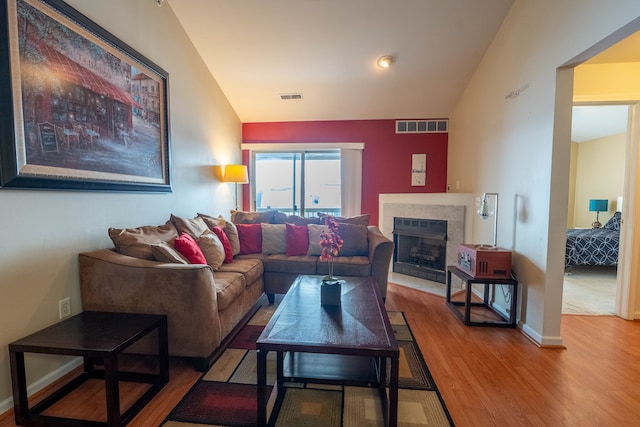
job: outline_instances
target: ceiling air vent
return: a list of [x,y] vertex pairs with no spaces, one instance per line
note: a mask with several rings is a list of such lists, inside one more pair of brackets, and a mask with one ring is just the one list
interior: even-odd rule
[[396,120],[396,133],[448,133],[448,120]]
[[281,94],[279,95],[281,100],[299,100],[303,99],[303,97],[301,93],[291,93],[287,94]]

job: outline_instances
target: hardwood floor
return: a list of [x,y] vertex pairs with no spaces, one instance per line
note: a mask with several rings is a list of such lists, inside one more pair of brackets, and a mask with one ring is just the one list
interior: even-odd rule
[[[640,416],[640,388],[636,386],[640,373],[640,322],[632,322],[609,316],[563,316],[562,335],[567,349],[540,349],[517,329],[466,327],[447,307],[443,298],[405,287],[390,284],[386,302],[387,309],[404,311],[456,426],[620,426],[633,424]],[[171,381],[129,425],[135,427],[158,426],[200,375],[185,360],[171,359]],[[63,404],[75,411],[76,416],[98,419],[104,415],[102,384],[97,383]],[[121,390],[123,401],[131,400],[139,390],[134,387]],[[0,427],[13,426],[13,414],[0,415]]]

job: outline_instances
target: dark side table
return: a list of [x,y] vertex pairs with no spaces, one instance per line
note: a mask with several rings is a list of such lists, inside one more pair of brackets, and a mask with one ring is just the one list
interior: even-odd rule
[[[509,278],[476,278],[469,275],[455,266],[447,266],[447,273],[446,303],[459,318],[468,326],[489,326],[516,327],[517,295],[518,282],[513,277]],[[503,312],[499,311],[494,307],[492,299],[495,294],[495,285],[505,285],[510,287],[511,298],[509,311],[506,316]],[[451,298],[452,274],[464,281],[466,286],[465,291],[464,300],[460,301],[453,301]],[[472,301],[472,284],[484,284],[483,301]],[[484,312],[481,320],[472,320],[473,309]]]
[[[167,327],[166,315],[114,313],[112,312],[83,312],[10,344],[9,345],[15,419],[17,425],[34,426],[54,425],[59,426],[76,426],[83,425],[116,427],[126,425],[159,391],[169,380],[169,369]],[[56,390],[30,409],[27,394],[24,353],[34,353],[79,356],[84,357],[84,372]],[[104,379],[106,391],[107,422],[96,422],[44,415],[41,413],[90,378]],[[153,331],[157,331],[159,365],[158,374],[148,374],[128,372],[119,372],[118,367],[118,356],[130,346]],[[120,409],[119,380],[152,384],[148,390],[121,415]],[[105,369],[96,369],[94,361],[102,361]]]

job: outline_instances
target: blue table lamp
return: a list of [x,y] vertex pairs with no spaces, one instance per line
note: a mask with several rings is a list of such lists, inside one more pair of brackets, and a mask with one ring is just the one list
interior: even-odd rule
[[603,226],[599,221],[599,212],[604,211],[608,211],[608,200],[604,199],[591,199],[589,202],[589,211],[597,213],[596,221],[592,223],[592,228],[599,228]]

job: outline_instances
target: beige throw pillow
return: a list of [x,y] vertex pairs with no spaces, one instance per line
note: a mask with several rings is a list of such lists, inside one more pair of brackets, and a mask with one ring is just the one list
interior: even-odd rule
[[232,253],[234,256],[240,254],[240,243],[238,233],[234,223],[230,221],[225,220],[221,215],[217,217],[213,217],[203,214],[198,213],[198,217],[202,218],[208,227],[211,229],[216,226],[220,226],[223,230],[227,236],[230,242],[232,249]]
[[225,259],[225,255],[224,248],[221,242],[215,234],[208,230],[198,238],[195,240],[204,255],[208,265],[215,271],[219,270]]
[[286,253],[286,224],[269,224],[261,223],[262,239],[262,254],[281,254]]
[[179,253],[176,249],[166,242],[161,242],[156,244],[151,244],[151,249],[156,261],[167,263],[189,264],[189,262],[184,256]]
[[309,236],[309,244],[308,255],[312,255],[317,256],[321,255],[322,249],[320,244],[321,236],[321,231],[328,231],[328,226],[324,225],[309,224],[307,225]]

